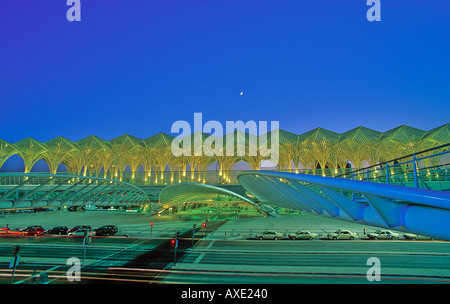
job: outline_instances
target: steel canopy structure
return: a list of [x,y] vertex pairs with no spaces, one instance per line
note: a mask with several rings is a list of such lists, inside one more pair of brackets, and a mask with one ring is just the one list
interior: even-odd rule
[[[237,144],[243,137],[245,150],[241,156],[183,156],[175,157],[171,152],[171,144],[174,137],[168,134],[160,133],[145,139],[141,139],[127,134],[108,140],[92,135],[77,141],[73,141],[60,136],[44,143],[32,138],[27,138],[12,144],[0,138],[0,169],[12,155],[17,155],[24,161],[24,173],[30,173],[38,160],[44,160],[49,168],[49,173],[58,173],[61,165],[65,166],[68,172],[74,175],[93,176],[121,180],[136,184],[170,184],[180,182],[201,182],[205,180],[205,173],[211,164],[217,164],[218,172],[224,183],[230,182],[229,173],[237,163],[243,161],[253,170],[261,170],[261,164],[265,159],[257,149],[257,155],[250,155],[249,150],[260,137],[236,130],[233,134],[234,140],[234,151],[243,147]],[[332,169],[331,176],[341,174],[347,167],[360,168],[366,165],[372,165],[430,148],[450,143],[450,124],[446,124],[428,131],[404,125],[385,132],[381,132],[361,126],[340,134],[323,128],[317,128],[299,135],[283,130],[279,130],[279,147],[277,169],[281,171],[316,170]],[[202,144],[211,135],[202,133],[187,135],[198,138]],[[221,139],[224,144],[223,150],[227,149],[225,136]]]
[[[446,136],[447,128],[441,128],[427,135],[422,134],[422,142],[433,148],[358,170],[352,170],[347,178],[325,177],[320,175],[258,170],[241,172],[237,178],[241,186],[260,201],[256,202],[222,187],[201,183],[178,183],[164,187],[160,185],[137,185],[110,178],[69,174],[35,173],[0,173],[0,209],[36,208],[41,207],[75,207],[87,205],[110,206],[153,204],[151,209],[155,210],[156,194],[150,199],[150,193],[159,192],[159,205],[164,208],[192,201],[225,202],[229,201],[249,203],[267,214],[276,215],[270,205],[307,212],[328,217],[425,235],[442,239],[450,240],[450,203],[448,163],[440,164],[440,159],[450,154],[450,144],[435,147]],[[44,144],[52,148],[46,155],[42,145],[29,138],[20,142],[18,147],[27,147],[28,155],[41,155],[50,161],[48,155],[52,154],[56,160],[52,168],[58,163],[57,156],[62,160],[73,151],[74,147],[67,139],[60,137]],[[133,161],[133,153],[144,153],[146,147],[138,143],[136,138],[126,135],[115,139],[111,145],[128,163]],[[346,143],[346,149],[354,149],[353,141],[359,141],[360,146],[374,144],[367,135],[368,131],[362,127],[345,134],[341,143]],[[327,132],[317,130],[305,136],[306,149],[316,150],[316,156],[324,160],[327,154],[332,154],[337,152],[316,144],[311,137],[319,138]],[[154,151],[165,152],[165,157],[158,164],[163,167],[171,158],[171,152],[167,147],[168,140],[164,135],[160,134],[148,140],[153,143]],[[88,151],[97,149],[97,154],[93,154],[92,161],[105,161],[98,148],[107,143],[92,135],[82,146]],[[400,144],[402,136],[396,133],[399,138],[387,133],[386,138],[390,138],[389,149],[394,151]],[[2,142],[2,152],[11,154],[17,152],[18,146]],[[292,153],[300,151],[294,146],[290,147],[285,144]],[[28,166],[36,160],[37,156],[29,159]],[[419,169],[419,163],[427,164],[426,168]],[[169,173],[173,174],[177,167],[172,167]],[[118,167],[123,168],[123,162]],[[114,162],[112,157],[108,160]]]
[[149,196],[140,188],[134,185],[114,180],[101,178],[44,173],[0,173],[0,209],[36,208],[43,207],[79,207],[87,205],[104,206],[117,206],[147,204],[151,203]]
[[[143,140],[127,134],[108,141],[93,135],[75,142],[61,136],[43,143],[31,138],[26,138],[13,144],[0,139],[0,166],[15,154],[24,160],[24,173],[0,173],[0,209],[6,209],[95,205],[100,206],[155,205],[159,193],[160,205],[172,205],[195,200],[217,200],[222,197],[252,204],[268,214],[264,209],[272,205],[375,226],[395,229],[450,240],[450,208],[449,187],[450,123],[428,131],[403,125],[386,132],[379,132],[361,126],[341,134],[320,128],[299,135],[279,129],[279,145],[277,171],[260,171],[263,155],[250,156],[248,151],[254,148],[256,136],[239,131],[232,132],[233,146],[227,141],[222,148],[239,150],[240,154],[233,156],[174,156],[170,147],[175,137],[160,133]],[[233,183],[241,185],[263,204],[256,203],[246,197],[213,185]],[[240,161],[247,162],[252,170],[238,174],[235,180],[230,179],[233,167]],[[29,173],[39,160],[46,161],[49,173]],[[211,135],[200,133],[188,135],[202,143]],[[57,172],[60,165],[65,165],[68,172]],[[216,164],[217,171],[207,169],[211,164]]]
[[216,186],[197,183],[182,183],[168,186],[163,189],[160,194],[159,199],[160,204],[165,208],[175,205],[178,205],[186,202],[199,201],[207,201],[213,203],[245,202],[259,208],[261,207],[253,201],[235,192]]
[[239,173],[238,179],[241,184],[263,203],[338,219],[409,232],[447,240],[450,240],[450,192],[431,190],[345,179],[283,172],[255,171]]
[[181,183],[167,186],[160,192],[159,201],[160,208],[164,210],[176,205],[180,205],[184,203],[189,203],[198,202],[215,204],[246,203],[254,207],[264,214],[276,217],[280,216],[272,207],[267,205],[258,203],[244,196],[224,188],[216,186],[198,183]]

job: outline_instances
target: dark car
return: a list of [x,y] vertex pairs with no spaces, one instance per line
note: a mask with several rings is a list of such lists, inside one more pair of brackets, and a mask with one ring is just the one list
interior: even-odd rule
[[113,225],[107,225],[100,227],[95,230],[97,236],[110,236],[115,235],[118,231],[118,230],[117,226]]
[[58,227],[54,227],[48,230],[47,233],[49,234],[66,235],[68,233],[69,229],[65,226],[56,226]]
[[88,225],[80,225],[76,226],[68,230],[67,233],[72,233],[77,231],[86,230],[92,230],[92,227]]
[[24,235],[30,235],[34,236],[38,235],[42,235],[46,233],[45,228],[44,230],[42,226],[30,226],[21,230],[21,234]]

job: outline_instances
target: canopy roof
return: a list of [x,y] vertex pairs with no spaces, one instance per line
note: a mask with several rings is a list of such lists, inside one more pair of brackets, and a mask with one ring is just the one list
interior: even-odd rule
[[198,183],[179,183],[181,184],[176,184],[165,187],[160,193],[159,200],[161,205],[165,206],[167,208],[168,206],[181,204],[186,202],[210,200],[213,203],[226,203],[231,200],[233,201],[246,202],[259,208],[259,206],[251,200],[243,196],[229,190],[216,186]]
[[[172,170],[185,172],[188,165],[192,170],[205,171],[210,164],[217,162],[220,171],[227,171],[232,169],[234,165],[241,161],[247,162],[253,170],[259,170],[262,162],[269,158],[260,148],[266,138],[268,146],[272,146],[272,133],[278,131],[279,151],[272,151],[278,158],[278,170],[288,170],[293,166],[307,169],[320,167],[324,168],[345,168],[350,162],[355,168],[366,162],[372,165],[388,159],[393,159],[435,147],[450,143],[450,124],[446,124],[428,131],[404,125],[382,132],[360,126],[341,134],[322,128],[316,128],[299,135],[280,129],[272,130],[266,134],[258,136],[240,131],[236,131],[218,138],[200,132],[191,135],[191,146],[199,142],[203,145],[206,141],[212,147],[211,143],[222,142],[223,155],[205,156],[204,148],[201,156],[195,155],[193,149],[191,155],[175,157],[170,149],[174,137],[163,132],[144,139],[127,134],[108,140],[92,135],[75,142],[69,139],[59,136],[44,143],[32,138],[27,138],[15,143],[9,143],[0,139],[0,168],[9,157],[17,154],[24,160],[25,174],[29,172],[37,161],[43,159],[54,174],[60,164],[64,164],[71,173],[81,174],[107,172],[111,178],[121,178],[121,174],[128,166],[134,175],[142,165],[145,172],[166,170],[167,166]],[[226,139],[227,135],[234,139],[232,149]],[[227,147],[234,151],[233,157],[226,154]]]

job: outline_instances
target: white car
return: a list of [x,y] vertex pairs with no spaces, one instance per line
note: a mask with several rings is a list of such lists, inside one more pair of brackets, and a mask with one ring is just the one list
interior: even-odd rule
[[310,231],[300,230],[295,233],[289,234],[288,236],[289,238],[294,240],[299,239],[306,239],[311,240],[317,237],[319,235],[315,233],[311,233]]
[[378,230],[373,233],[369,233],[367,234],[370,240],[371,239],[391,239],[395,240],[395,239],[399,238],[400,235],[397,233],[393,232],[389,230]]
[[256,238],[260,239],[261,240],[266,239],[277,240],[282,238],[283,237],[283,233],[276,232],[275,230],[268,230],[264,232],[259,234],[256,234]]
[[358,238],[358,235],[355,233],[349,230],[345,230],[339,229],[333,233],[329,233],[328,235],[328,239],[339,240],[352,240]]
[[[68,233],[68,236],[85,236],[86,232],[86,230],[84,229],[78,229],[78,230]],[[89,236],[91,236],[95,235],[95,230],[90,230],[89,232]]]
[[405,233],[407,234],[403,234],[403,236],[405,239],[416,240],[434,240],[434,238],[426,236],[409,233]]

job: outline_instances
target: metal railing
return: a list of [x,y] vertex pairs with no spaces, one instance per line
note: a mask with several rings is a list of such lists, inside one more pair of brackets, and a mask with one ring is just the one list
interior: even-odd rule
[[336,176],[341,178],[397,185],[408,186],[418,188],[446,191],[450,190],[450,149],[450,144],[440,146],[436,147],[394,159],[371,166],[355,170]]

